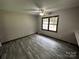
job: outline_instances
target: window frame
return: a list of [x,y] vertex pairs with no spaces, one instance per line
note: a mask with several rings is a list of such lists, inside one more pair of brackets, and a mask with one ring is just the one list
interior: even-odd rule
[[[55,15],[57,16],[52,16],[46,17],[42,17],[41,27],[41,31],[42,30],[53,32],[56,32],[57,34],[58,30],[58,26],[59,20],[59,15]],[[50,18],[54,18],[52,17],[58,17],[56,27],[56,31],[50,30],[49,29],[50,22]],[[43,19],[46,19],[44,18],[48,18],[48,29],[43,29]]]

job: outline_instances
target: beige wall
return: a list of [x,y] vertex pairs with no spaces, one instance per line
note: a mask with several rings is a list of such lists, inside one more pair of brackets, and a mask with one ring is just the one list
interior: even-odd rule
[[9,41],[20,37],[26,36],[32,34],[36,32],[36,21],[35,16],[26,14],[13,12],[4,11],[2,13],[3,15],[3,19],[0,20],[4,20],[3,21],[2,25],[3,24],[2,28],[3,26],[4,31],[3,33],[1,29],[1,32],[4,34],[2,36],[4,37],[0,39],[2,43],[3,42]]
[[3,19],[3,15],[1,9],[0,11],[0,42],[1,42],[4,35],[3,32],[4,34],[4,28]]
[[39,22],[38,28],[38,32],[46,35],[60,39],[71,43],[77,44],[74,33],[73,32],[79,29],[79,7],[74,7],[76,8],[72,8],[58,11],[54,12],[53,13],[51,16],[55,15],[59,15],[59,21],[58,28],[58,32],[56,33],[47,31],[41,30],[41,17],[39,17],[38,24]]

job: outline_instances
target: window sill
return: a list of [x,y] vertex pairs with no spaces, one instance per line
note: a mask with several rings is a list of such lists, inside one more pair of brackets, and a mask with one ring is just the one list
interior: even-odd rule
[[57,31],[48,30],[42,29],[44,31],[54,32],[57,33]]

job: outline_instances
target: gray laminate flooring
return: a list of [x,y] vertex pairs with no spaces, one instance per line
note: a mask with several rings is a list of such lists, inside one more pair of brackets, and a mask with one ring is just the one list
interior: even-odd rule
[[34,34],[29,36],[28,36],[24,38],[19,39],[14,41],[9,42],[5,44],[3,44],[3,46],[0,50],[0,59],[79,59],[79,52],[78,48],[74,46],[64,42],[58,40],[52,39],[54,38],[50,38],[40,35]]

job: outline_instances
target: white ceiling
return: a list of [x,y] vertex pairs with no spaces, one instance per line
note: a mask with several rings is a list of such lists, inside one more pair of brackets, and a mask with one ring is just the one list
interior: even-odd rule
[[27,10],[32,9],[35,10],[33,9],[45,8],[43,9],[54,11],[66,8],[69,8],[79,6],[79,0],[0,0],[0,9],[5,10],[11,11],[22,12],[27,13],[28,11]]

